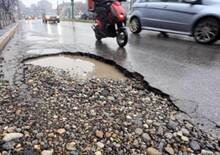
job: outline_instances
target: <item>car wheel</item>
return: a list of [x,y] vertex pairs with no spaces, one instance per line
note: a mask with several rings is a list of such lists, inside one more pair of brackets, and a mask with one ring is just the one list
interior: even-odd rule
[[141,24],[138,18],[135,17],[131,19],[129,26],[131,32],[135,34],[137,34],[141,32],[142,28],[141,29]]
[[219,21],[213,18],[207,18],[203,20],[202,20],[195,26],[193,34],[194,37],[197,42],[203,44],[209,44],[213,43],[219,39],[220,31]]

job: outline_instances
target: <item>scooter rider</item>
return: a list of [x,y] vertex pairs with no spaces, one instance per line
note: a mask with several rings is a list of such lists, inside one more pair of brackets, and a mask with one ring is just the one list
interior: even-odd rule
[[108,17],[108,13],[110,9],[110,7],[108,3],[110,0],[94,0],[95,4],[95,11],[102,21],[104,25],[103,28],[107,28],[105,27],[107,26],[109,22]]
[[120,2],[124,0],[88,0],[88,11],[92,12],[96,12],[95,23],[91,26],[94,31],[96,40],[100,41],[104,38],[109,38],[107,37],[116,38],[117,43],[120,47],[124,47],[127,44],[128,40],[128,36],[126,28],[126,12],[124,8]]

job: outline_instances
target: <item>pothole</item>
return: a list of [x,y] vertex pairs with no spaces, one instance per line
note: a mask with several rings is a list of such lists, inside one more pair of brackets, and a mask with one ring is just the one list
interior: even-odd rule
[[127,78],[117,69],[113,66],[102,62],[95,59],[83,56],[79,56],[61,55],[55,55],[53,56],[48,56],[36,58],[29,60],[25,61],[25,64],[29,64],[36,65],[44,67],[51,67],[55,69],[60,69],[65,71],[69,73],[71,76],[76,77],[79,79],[96,78],[100,78],[116,80],[126,80]]

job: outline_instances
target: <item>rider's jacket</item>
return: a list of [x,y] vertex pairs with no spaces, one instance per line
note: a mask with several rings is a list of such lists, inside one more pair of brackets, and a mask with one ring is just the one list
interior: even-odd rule
[[106,7],[107,6],[106,2],[110,0],[94,0],[95,4],[95,7]]

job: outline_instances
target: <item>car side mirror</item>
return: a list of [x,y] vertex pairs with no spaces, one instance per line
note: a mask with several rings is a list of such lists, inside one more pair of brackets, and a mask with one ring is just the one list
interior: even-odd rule
[[183,0],[183,2],[191,4],[194,4],[198,2],[198,0]]

